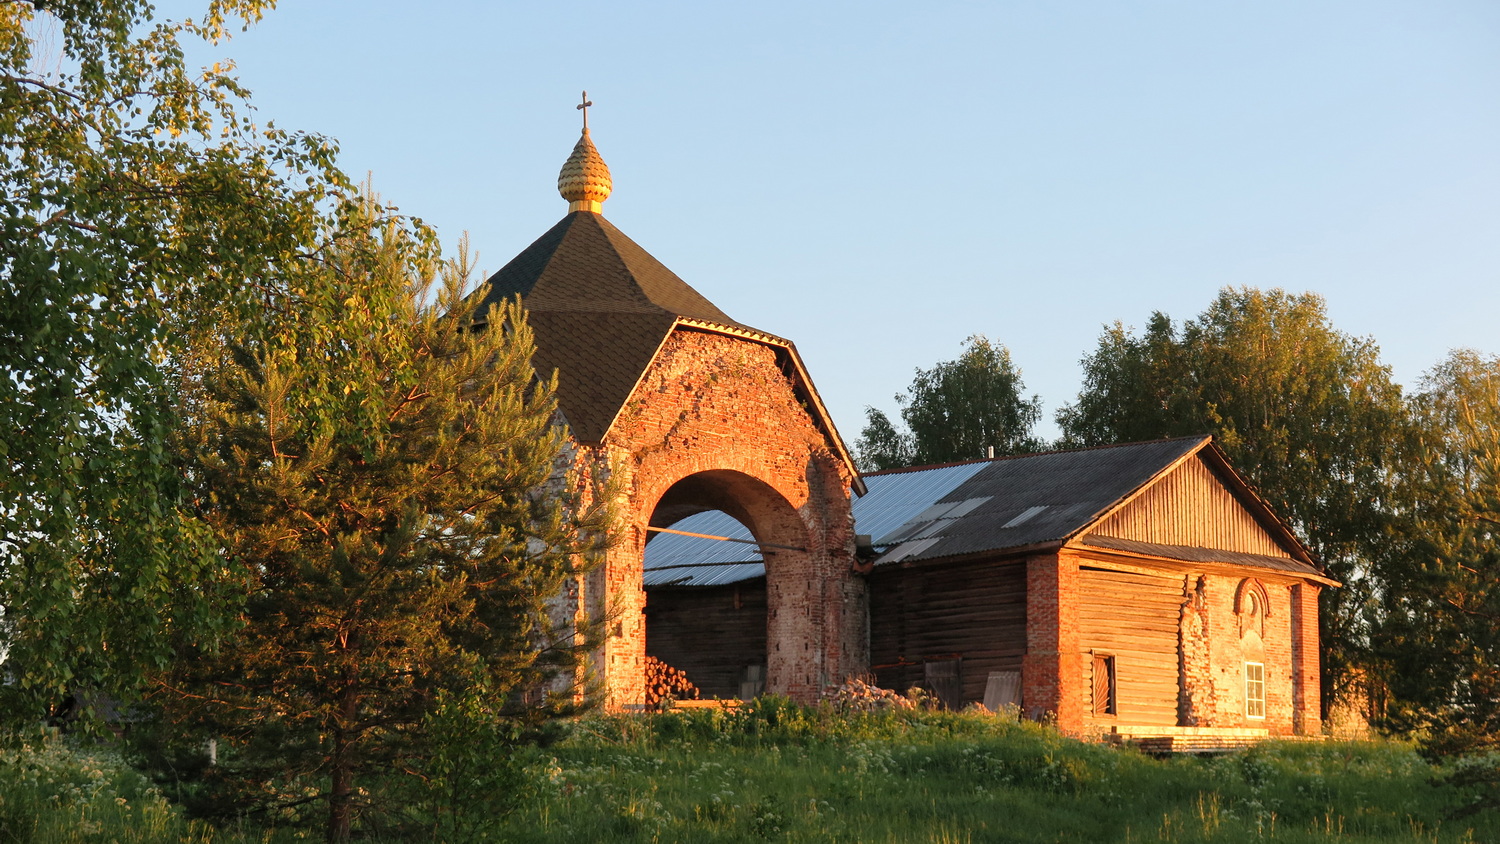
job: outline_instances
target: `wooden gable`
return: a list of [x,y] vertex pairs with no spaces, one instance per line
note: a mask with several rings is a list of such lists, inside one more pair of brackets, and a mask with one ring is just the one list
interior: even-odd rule
[[1207,464],[1200,452],[1187,458],[1091,527],[1087,534],[1161,545],[1196,547],[1290,559],[1295,557],[1278,537],[1259,519],[1214,468]]

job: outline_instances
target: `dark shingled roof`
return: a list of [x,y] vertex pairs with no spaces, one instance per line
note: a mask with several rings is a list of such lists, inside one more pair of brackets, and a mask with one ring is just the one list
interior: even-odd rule
[[[1060,544],[1075,537],[1138,489],[1194,453],[1202,452],[1217,464],[1220,456],[1208,437],[1202,436],[1015,457],[994,460],[933,504],[885,536],[873,537],[876,546],[889,546],[875,564],[879,565]],[[1206,549],[1191,549],[1096,536],[1083,537],[1083,544],[1192,561],[1221,561],[1323,576],[1297,541],[1242,481],[1240,498],[1272,533],[1282,533],[1290,550],[1307,558],[1310,562]],[[921,473],[921,468],[899,472]],[[1233,474],[1225,461],[1222,469]]]
[[492,304],[522,295],[538,347],[534,360],[539,374],[559,373],[558,403],[575,437],[582,442],[600,442],[679,316],[779,339],[734,321],[599,214],[581,211],[570,213],[493,275],[482,290],[481,314]]
[[[1195,437],[1104,448],[1057,452],[996,460],[887,537],[876,537],[876,543],[893,544],[936,537],[937,541],[909,556],[933,558],[1028,546],[1064,540],[1114,506],[1119,500],[1198,447],[1204,438]],[[935,512],[945,503],[953,507],[947,512]]]

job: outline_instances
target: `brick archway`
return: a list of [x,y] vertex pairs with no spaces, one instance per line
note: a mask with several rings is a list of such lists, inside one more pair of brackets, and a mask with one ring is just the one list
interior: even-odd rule
[[[693,666],[720,663],[734,671],[747,666],[762,666],[765,692],[803,698],[814,696],[831,677],[820,644],[826,636],[821,627],[824,584],[838,573],[826,571],[817,548],[815,527],[808,525],[784,494],[765,482],[736,470],[709,470],[684,477],[667,488],[650,512],[650,527],[667,527],[688,516],[709,510],[721,511],[738,520],[760,542],[765,568],[764,583],[747,584],[746,590],[754,593],[752,614],[760,616],[760,630],[744,630],[742,624],[727,629],[709,624],[710,635],[697,637],[697,641],[675,643],[675,653],[694,652]],[[652,628],[647,620],[648,650],[652,642]],[[647,533],[641,552],[655,535]],[[763,594],[765,611],[758,612]],[[711,690],[724,695],[723,686]]]
[[[722,497],[760,525],[757,530],[785,537],[803,536],[800,542],[777,543],[806,548],[804,560],[776,562],[778,590],[771,626],[786,633],[776,637],[772,689],[806,700],[817,695],[818,686],[868,669],[868,613],[864,581],[851,576],[854,553],[850,492],[865,492],[853,462],[791,341],[735,321],[603,217],[601,205],[613,189],[608,170],[586,127],[559,175],[559,191],[569,203],[567,215],[487,280],[480,309],[520,296],[535,340],[534,364],[543,378],[555,377],[559,416],[568,426],[579,495],[609,494],[617,506],[616,542],[602,565],[557,598],[552,610],[559,625],[579,636],[579,622],[607,617],[607,636],[590,654],[588,670],[604,686],[607,706],[621,710],[644,702],[645,602],[642,556],[651,520],[670,517],[678,505],[671,499],[658,517],[658,505],[675,483],[702,474],[673,495],[685,501]],[[719,473],[735,472],[764,486]]]
[[711,331],[679,329],[665,339],[601,446],[585,447],[584,458],[594,465],[605,465],[623,493],[618,501],[619,541],[591,580],[594,611],[609,609],[617,619],[594,661],[594,672],[604,680],[610,707],[628,709],[643,703],[646,631],[643,557],[651,526],[663,527],[695,512],[720,509],[744,523],[758,540],[804,550],[779,549],[767,558],[766,691],[813,701],[823,685],[866,670],[867,660],[867,614],[863,580],[852,573],[853,539],[849,489],[856,480],[807,405],[777,346]]

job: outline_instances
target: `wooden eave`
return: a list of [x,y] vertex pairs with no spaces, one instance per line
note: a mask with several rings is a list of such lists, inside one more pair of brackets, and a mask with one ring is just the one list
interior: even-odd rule
[[1118,549],[1105,548],[1064,541],[1052,541],[1007,549],[931,558],[906,559],[876,567],[875,572],[921,568],[935,568],[975,562],[993,562],[1020,561],[1033,556],[1066,552],[1084,559],[1090,567],[1155,576],[1174,576],[1193,572],[1243,577],[1250,573],[1259,580],[1283,583],[1308,581],[1331,587],[1343,586],[1341,582],[1317,573],[1274,569],[1240,563],[1216,561],[1191,561]]
[[1224,561],[1190,561],[1114,548],[1103,548],[1082,544],[1068,543],[1063,549],[1088,561],[1091,566],[1130,573],[1160,575],[1168,573],[1175,575],[1198,572],[1242,577],[1252,571],[1255,578],[1263,581],[1289,583],[1309,581],[1330,587],[1342,586],[1341,582],[1317,573],[1292,571]]

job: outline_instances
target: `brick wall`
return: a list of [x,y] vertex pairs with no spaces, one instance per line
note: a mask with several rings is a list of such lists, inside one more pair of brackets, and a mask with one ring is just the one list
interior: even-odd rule
[[1319,625],[1319,587],[1311,584],[1295,584],[1291,588],[1292,617],[1291,621],[1293,674],[1293,724],[1296,734],[1313,735],[1321,733],[1321,689]]
[[[1266,728],[1274,735],[1286,735],[1294,732],[1293,709],[1294,690],[1292,655],[1292,631],[1293,605],[1290,584],[1261,581],[1266,601],[1260,617],[1254,620],[1246,613],[1237,611],[1237,601],[1248,578],[1226,575],[1210,575],[1204,578],[1209,617],[1209,672],[1213,686],[1213,702],[1209,719],[1200,722],[1202,726]],[[1265,719],[1247,717],[1246,713],[1245,666],[1246,661],[1264,663]]]
[[1206,726],[1217,717],[1217,696],[1211,663],[1212,641],[1212,621],[1208,598],[1208,577],[1189,573],[1183,577],[1183,603],[1179,624],[1179,670],[1181,686],[1179,700],[1179,723],[1184,726]]
[[852,575],[853,531],[848,492],[852,478],[803,404],[771,346],[711,332],[679,329],[667,339],[601,445],[580,448],[580,463],[607,464],[620,491],[619,540],[589,584],[594,608],[613,612],[610,635],[593,660],[604,682],[611,708],[628,708],[642,702],[645,628],[641,567],[648,525],[664,526],[699,509],[720,509],[743,521],[761,541],[800,549],[767,554],[767,690],[805,700],[815,699],[823,685],[867,670],[867,611],[863,580]]
[[1026,589],[1027,651],[1022,661],[1022,709],[1028,717],[1035,719],[1054,719],[1061,730],[1078,733],[1083,727],[1083,695],[1077,612],[1079,583],[1077,559],[1064,553],[1027,558]]

